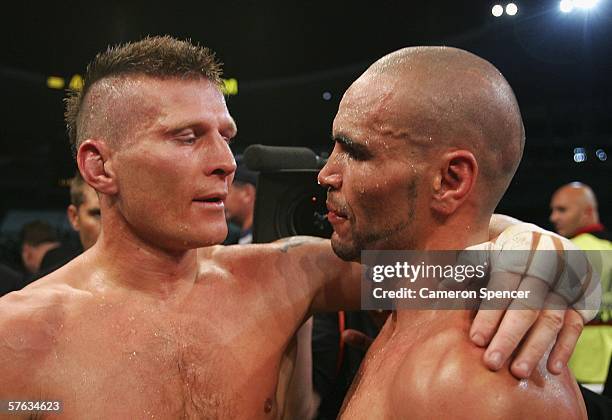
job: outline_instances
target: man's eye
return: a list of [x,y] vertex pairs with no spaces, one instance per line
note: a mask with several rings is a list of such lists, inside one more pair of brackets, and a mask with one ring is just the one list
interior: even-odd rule
[[359,161],[363,161],[367,159],[367,158],[366,154],[356,150],[352,149],[348,149],[347,152],[348,156],[352,158]]
[[177,137],[177,140],[182,143],[185,144],[193,144],[196,142],[197,138],[195,135],[190,135],[186,136],[183,136]]

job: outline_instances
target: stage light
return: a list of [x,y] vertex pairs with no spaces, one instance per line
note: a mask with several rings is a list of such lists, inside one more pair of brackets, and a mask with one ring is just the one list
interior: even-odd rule
[[596,152],[596,155],[599,160],[602,161],[602,162],[607,160],[607,156],[606,152],[602,149],[598,149]]
[[573,3],[576,8],[585,9],[590,9],[594,8],[597,4],[599,0],[573,0]]
[[574,153],[573,160],[577,163],[581,163],[586,161],[587,159],[586,149],[581,147],[577,148],[574,148]]
[[560,5],[560,10],[564,13],[568,13],[572,11],[574,7],[574,4],[572,0],[561,0]]
[[65,82],[63,78],[55,76],[49,76],[47,79],[47,86],[52,89],[63,89],[65,85]]
[[233,78],[229,78],[231,79],[222,79],[222,92],[226,95],[237,95],[238,93],[238,83],[237,79]]
[[509,3],[506,7],[506,12],[509,16],[513,16],[517,14],[518,10],[518,9],[517,5],[513,3]]
[[73,75],[69,83],[69,88],[73,90],[74,91],[78,91],[82,90],[84,83],[82,76],[78,74],[74,74],[76,75]]
[[500,5],[493,5],[491,13],[492,11],[493,16],[498,17],[499,17],[503,14],[504,8]]

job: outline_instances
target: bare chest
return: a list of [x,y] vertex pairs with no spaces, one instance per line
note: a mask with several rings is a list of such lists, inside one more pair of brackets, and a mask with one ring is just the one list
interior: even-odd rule
[[280,361],[286,345],[287,335],[270,330],[254,317],[241,317],[218,309],[213,313],[187,311],[174,316],[155,309],[128,309],[116,308],[67,320],[46,362],[39,386],[47,398],[62,399],[65,413],[67,418],[220,418],[274,418],[277,414],[276,389]]

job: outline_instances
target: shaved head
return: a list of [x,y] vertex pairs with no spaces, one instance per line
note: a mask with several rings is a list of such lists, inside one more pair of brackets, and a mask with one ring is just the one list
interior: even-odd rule
[[421,153],[428,155],[452,148],[465,149],[473,153],[478,163],[480,173],[476,187],[482,198],[481,203],[483,214],[492,212],[507,188],[518,166],[523,152],[525,136],[521,115],[514,93],[506,80],[492,64],[473,54],[459,49],[446,47],[413,47],[402,49],[385,56],[372,65],[349,89],[358,90],[364,84],[380,84],[381,97],[373,105],[383,108],[385,118],[378,125],[387,136],[406,138],[412,147],[419,147]]
[[555,226],[555,230],[560,234],[566,237],[571,238],[576,235],[577,231],[589,225],[600,223],[597,207],[597,200],[595,194],[589,186],[578,182],[574,182],[560,187],[553,195],[551,202],[551,213],[550,220]]

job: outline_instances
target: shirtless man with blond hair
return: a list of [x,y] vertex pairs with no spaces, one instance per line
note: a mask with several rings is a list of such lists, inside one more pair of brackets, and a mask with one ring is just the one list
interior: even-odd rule
[[[220,69],[209,50],[167,37],[157,37],[113,48],[99,55],[88,68],[83,91],[68,99],[67,119],[78,166],[83,177],[99,194],[102,226],[99,238],[90,249],[60,269],[19,292],[0,299],[0,395],[3,400],[62,400],[62,418],[225,418],[278,418],[284,414],[287,384],[291,379],[295,350],[294,333],[312,312],[358,308],[360,265],[335,257],[328,239],[296,238],[273,244],[230,247],[215,246],[227,236],[223,204],[236,167],[228,144],[236,134],[236,124],[228,112],[220,87]],[[497,336],[489,347],[507,360],[518,343],[511,339],[530,329],[532,322],[513,322],[497,331],[497,325],[483,321],[473,326],[484,337]],[[570,310],[564,326],[570,337],[549,360],[566,363],[583,322],[576,311]],[[543,355],[539,347],[527,342],[516,360],[532,363]],[[534,334],[550,345],[556,340],[550,332],[562,325],[537,325]],[[492,235],[499,234],[501,224],[493,223]],[[488,358],[481,365],[496,368]],[[26,410],[16,413],[28,418]]]
[[[524,144],[524,130],[518,105],[510,86],[494,66],[473,54],[453,48],[437,47],[418,47],[399,50],[380,59],[352,84],[343,97],[333,124],[334,149],[326,165],[319,174],[319,182],[328,188],[329,219],[335,228],[330,242],[336,254],[346,260],[358,260],[362,249],[389,250],[460,250],[489,241],[489,220],[518,167]],[[469,340],[474,314],[468,310],[398,310],[393,313],[372,345],[345,400],[341,417],[346,419],[523,418],[586,419],[586,411],[575,381],[565,367],[559,376],[550,375],[543,364],[533,370],[522,361],[512,365],[512,371],[529,378],[521,382],[513,376],[510,365],[497,356],[499,372],[491,372],[481,362],[484,351]],[[563,311],[544,309],[547,318],[536,322],[561,322]],[[516,311],[517,316],[535,319],[535,311]],[[532,335],[527,337],[527,342],[541,341]],[[494,311],[490,311],[484,318],[496,317]],[[562,332],[558,339],[563,342],[567,336]]]

